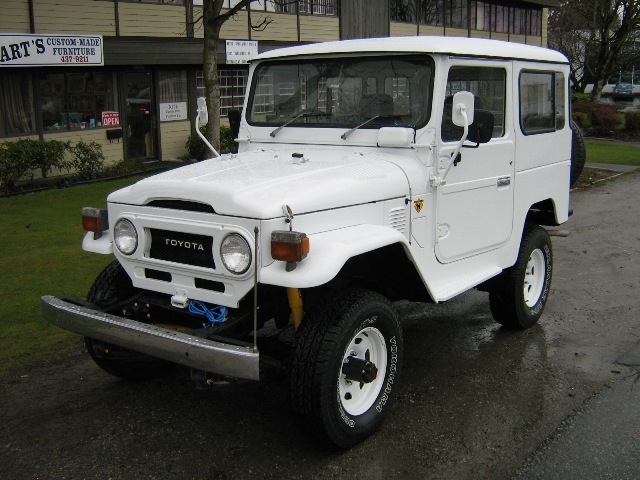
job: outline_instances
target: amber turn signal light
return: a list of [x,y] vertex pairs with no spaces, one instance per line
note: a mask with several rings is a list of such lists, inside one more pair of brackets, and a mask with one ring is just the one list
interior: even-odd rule
[[309,239],[305,233],[290,231],[273,231],[271,235],[271,255],[273,259],[289,262],[299,262],[306,257],[309,252]]
[[109,229],[108,218],[108,214],[106,209],[101,209],[90,207],[84,207],[82,210],[82,225],[84,230],[100,234]]

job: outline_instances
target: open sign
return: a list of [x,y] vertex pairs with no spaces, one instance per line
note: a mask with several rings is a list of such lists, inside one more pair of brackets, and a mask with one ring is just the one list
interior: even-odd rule
[[120,126],[120,116],[119,112],[111,111],[102,112],[102,125],[106,127]]

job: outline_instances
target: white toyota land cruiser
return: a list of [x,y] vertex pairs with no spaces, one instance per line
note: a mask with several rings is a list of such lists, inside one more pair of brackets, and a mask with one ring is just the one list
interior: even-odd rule
[[295,328],[295,342],[286,359],[292,409],[299,422],[340,447],[348,447],[370,435],[383,421],[398,391],[403,355],[402,328],[391,301],[443,302],[473,287],[488,291],[492,316],[505,327],[528,328],[540,318],[549,294],[552,271],[552,246],[545,226],[556,226],[568,220],[572,141],[568,97],[569,62],[561,53],[538,47],[480,39],[415,37],[344,41],[287,48],[262,54],[251,63],[250,84],[238,135],[239,151],[148,178],[108,196],[108,210],[84,208],[84,250],[116,257],[97,278],[85,301],[47,296],[42,299],[45,319],[86,337],[87,350],[101,368],[125,379],[143,379],[158,374],[174,363],[186,366],[206,382],[218,377],[258,380],[262,371],[279,363],[260,342],[263,328]]

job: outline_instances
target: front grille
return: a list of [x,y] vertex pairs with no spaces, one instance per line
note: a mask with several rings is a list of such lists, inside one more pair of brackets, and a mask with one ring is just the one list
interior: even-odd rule
[[165,272],[146,268],[145,271],[145,276],[146,278],[158,280],[166,282],[171,282],[172,280],[172,276],[169,272]]
[[151,245],[149,256],[154,259],[163,260],[183,264],[208,268],[215,268],[212,248],[213,242],[213,238],[209,236],[200,235],[169,231],[157,229],[149,229],[151,240]]
[[224,283],[200,278],[195,278],[194,281],[196,288],[204,289],[216,292],[225,293],[225,287]]

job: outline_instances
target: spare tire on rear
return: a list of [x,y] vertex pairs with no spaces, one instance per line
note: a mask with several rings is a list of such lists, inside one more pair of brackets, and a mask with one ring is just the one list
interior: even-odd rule
[[575,121],[571,120],[570,124],[572,131],[571,163],[570,182],[570,186],[573,187],[575,183],[579,178],[583,170],[586,160],[586,147],[582,131]]

